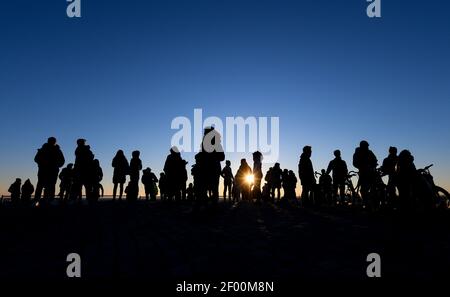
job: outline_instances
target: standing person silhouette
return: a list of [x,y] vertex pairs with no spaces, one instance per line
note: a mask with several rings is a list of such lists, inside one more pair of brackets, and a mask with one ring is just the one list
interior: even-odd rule
[[46,143],[40,148],[35,156],[34,160],[38,166],[38,181],[36,187],[35,200],[39,201],[41,197],[42,190],[44,190],[44,199],[53,199],[55,195],[55,189],[56,183],[58,178],[59,168],[63,166],[65,162],[64,156],[57,142],[55,137],[49,137]]
[[221,173],[221,175],[224,180],[224,184],[223,197],[224,201],[226,201],[227,192],[228,192],[228,196],[230,203],[231,201],[232,191],[232,187],[233,179],[234,179],[231,167],[231,162],[228,160],[226,160],[225,164],[226,164]]
[[19,178],[17,178],[13,184],[11,184],[8,190],[8,191],[10,194],[11,203],[14,205],[16,205],[20,202],[21,190],[21,179]]
[[158,182],[158,178],[156,176],[151,170],[151,168],[147,167],[147,168],[143,170],[143,173],[141,181],[144,186],[145,192],[145,197],[148,202],[149,198],[153,201],[156,200],[156,195],[158,191],[158,189],[156,183]]
[[347,178],[348,172],[348,168],[346,162],[342,159],[340,150],[335,150],[334,153],[335,158],[329,162],[329,164],[326,173],[328,176],[332,171],[333,194],[335,201],[338,196],[338,190],[339,192],[341,202],[345,197],[345,183]]
[[137,199],[139,195],[139,182],[140,172],[142,169],[142,162],[140,159],[140,152],[137,150],[132,152],[132,157],[130,161],[130,168],[129,172],[130,176],[130,182],[128,186],[129,187],[128,196],[127,196],[131,202],[132,201]]
[[102,187],[101,182],[103,178],[103,171],[100,165],[100,163],[98,159],[94,159],[92,165],[91,173],[89,178],[91,178],[89,182],[92,186],[92,193],[90,201],[93,202],[97,202],[100,196],[104,195],[101,195],[101,191]]
[[27,204],[31,202],[31,197],[34,191],[34,187],[32,183],[30,181],[28,178],[22,186],[21,191],[21,199],[22,203]]
[[187,200],[192,202],[192,200],[193,202],[195,197],[194,194],[195,194],[194,191],[193,183],[189,183],[189,184],[186,190],[187,196]]
[[219,196],[219,184],[221,172],[221,162],[225,160],[225,156],[223,148],[221,142],[221,137],[220,133],[216,131],[214,127],[206,127],[204,130],[204,134],[201,146],[201,152],[203,156],[203,165],[201,170],[204,170],[204,174],[202,175],[205,179],[204,183],[205,183],[207,192],[210,194],[210,198],[215,204],[218,200]]
[[75,151],[74,176],[74,182],[72,188],[72,198],[81,201],[82,199],[82,192],[83,186],[85,189],[86,198],[90,198],[92,194],[93,189],[90,183],[90,176],[93,165],[94,155],[91,150],[89,145],[86,145],[86,139],[77,139],[77,147]]
[[61,200],[66,200],[68,199],[71,192],[72,185],[73,183],[73,164],[69,163],[66,167],[62,169],[60,175],[59,173],[60,185],[60,189],[59,196]]
[[369,143],[364,140],[360,142],[360,146],[356,148],[353,157],[353,166],[359,170],[359,178],[358,183],[360,186],[361,195],[364,203],[368,204],[368,198],[369,190],[375,182],[376,172],[376,168],[378,164],[378,160],[374,154],[369,148]]
[[167,198],[167,180],[166,176],[164,172],[161,172],[160,175],[159,181],[160,199],[161,201],[165,201]]
[[298,166],[299,176],[301,182],[302,188],[302,192],[301,199],[304,206],[309,206],[312,204],[314,197],[314,190],[316,183],[313,166],[311,159],[312,154],[312,150],[311,146],[304,146],[303,149]]
[[383,160],[382,166],[381,168],[383,175],[388,175],[388,181],[386,191],[387,189],[388,199],[392,201],[389,202],[393,202],[392,200],[396,195],[396,188],[397,184],[396,179],[396,168],[398,163],[397,148],[391,146],[389,149],[389,153],[387,157]]
[[396,171],[398,188],[399,192],[399,200],[401,209],[412,209],[416,201],[418,190],[420,182],[418,174],[414,162],[414,158],[410,151],[404,150],[400,152],[398,158],[397,169]]
[[[181,154],[176,146],[174,146],[170,149],[170,153],[167,157],[164,166],[164,171],[166,178],[167,184],[167,188],[168,200],[170,201],[173,199],[177,201],[181,200],[182,193],[182,189],[183,181],[185,184],[184,175],[184,170],[186,165],[185,160],[181,159]],[[187,171],[186,176],[187,178]]]
[[241,164],[236,174],[235,181],[236,181],[237,191],[237,195],[236,200],[239,201],[239,196],[242,195],[242,200],[248,200],[250,199],[251,191],[251,185],[247,179],[247,177],[251,175],[252,173],[251,167],[247,163],[246,159],[241,159]]
[[187,169],[186,167],[188,163],[186,160],[182,160],[181,164],[180,165],[180,179],[181,197],[182,200],[186,200],[186,195],[187,195],[186,191],[187,185],[188,176]]
[[252,193],[253,198],[257,200],[258,202],[261,198],[261,181],[263,177],[262,168],[262,161],[263,157],[261,153],[262,152],[257,151],[253,153],[253,163],[254,161],[253,169],[254,183]]
[[282,172],[282,186],[284,194],[284,199],[288,199],[290,194],[289,192],[290,190],[290,185],[291,179],[290,181],[289,173],[288,169],[284,169]]
[[279,163],[275,163],[270,173],[271,187],[271,195],[274,202],[275,200],[275,189],[277,193],[276,198],[277,196],[277,201],[280,201],[281,196],[282,176],[282,170]]
[[273,182],[272,175],[273,167],[270,167],[266,173],[265,177],[266,185],[265,184],[267,194],[268,194],[266,198],[272,201],[272,202],[276,201],[274,199],[274,194],[272,190],[273,188]]
[[115,156],[112,161],[112,167],[114,168],[113,175],[113,202],[116,198],[118,185],[119,187],[119,200],[121,200],[123,195],[124,187],[124,185],[126,181],[126,176],[129,172],[129,168],[130,168],[128,161],[125,156],[123,150],[118,150]]
[[196,202],[196,206],[202,203],[206,203],[208,197],[207,195],[206,176],[208,174],[205,169],[205,153],[201,151],[195,155],[195,163],[192,167],[191,172],[193,179],[194,194]]
[[295,188],[296,190],[297,179],[294,172],[291,170],[289,170],[290,187],[289,192],[289,197],[296,200],[296,195]]

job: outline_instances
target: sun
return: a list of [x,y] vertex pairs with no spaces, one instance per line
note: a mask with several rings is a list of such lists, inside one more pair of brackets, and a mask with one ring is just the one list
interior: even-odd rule
[[252,184],[254,183],[254,176],[253,174],[249,174],[247,175],[246,175],[245,179],[247,183],[251,185]]

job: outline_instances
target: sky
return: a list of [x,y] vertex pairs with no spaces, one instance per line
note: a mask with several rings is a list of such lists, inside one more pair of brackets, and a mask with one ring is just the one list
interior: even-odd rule
[[[381,0],[381,18],[367,18],[365,0],[298,0],[294,1],[280,0],[81,0],[81,18],[68,18],[66,12],[67,2],[63,0],[1,1],[0,8],[0,108],[2,112],[0,130],[0,194],[7,194],[7,187],[18,177],[36,182],[37,167],[33,160],[36,151],[51,135],[56,137],[68,162],[73,162],[76,138],[85,138],[103,167],[105,192],[110,193],[112,176],[111,160],[118,149],[123,149],[129,158],[133,150],[140,150],[143,163],[157,173],[161,171],[175,131],[171,127],[172,120],[180,115],[193,120],[194,108],[202,108],[204,116],[227,117],[279,117],[280,167],[297,171],[298,158],[304,145],[313,146],[313,162],[316,170],[326,167],[334,149],[340,149],[349,165],[355,148],[363,138],[367,140],[381,163],[391,145],[412,151],[418,168],[433,163],[432,173],[437,184],[450,188],[450,33],[449,1]],[[236,173],[239,159],[246,158],[251,162],[251,151],[226,155]],[[194,154],[182,152],[182,156],[192,165]],[[263,164],[265,171],[271,164]]]

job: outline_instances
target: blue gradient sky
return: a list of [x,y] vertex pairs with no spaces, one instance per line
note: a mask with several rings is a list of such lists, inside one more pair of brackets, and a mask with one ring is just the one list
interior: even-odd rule
[[[2,1],[0,9],[0,107],[2,114],[0,153],[0,194],[6,194],[7,186],[17,177],[35,179],[37,169],[33,159],[36,151],[49,136],[56,136],[68,161],[72,161],[76,138],[85,137],[102,164],[105,174],[104,187],[110,189],[111,172],[110,161],[120,147],[130,156],[132,150],[140,149],[145,167],[149,166],[160,173],[174,132],[169,127],[175,116],[193,117],[193,108],[202,108],[205,116],[278,116],[280,120],[280,164],[296,171],[300,149],[307,144],[313,145],[313,159],[316,170],[325,167],[337,147],[350,164],[355,145],[366,138],[381,161],[390,145],[411,149],[418,167],[434,163],[433,172],[439,184],[450,187],[450,22],[448,1],[418,1],[382,0],[382,19],[369,19],[365,13],[367,2],[363,0],[266,1],[240,0],[126,1],[82,0],[82,19],[68,19],[65,13],[67,2],[63,0],[24,1]],[[240,157],[251,158],[251,154],[229,155],[235,166]],[[184,154],[191,165],[194,155]]]

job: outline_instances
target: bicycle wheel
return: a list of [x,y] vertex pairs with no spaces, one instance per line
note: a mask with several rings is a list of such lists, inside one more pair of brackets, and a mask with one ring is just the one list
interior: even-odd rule
[[444,189],[438,186],[435,186],[435,192],[438,199],[438,207],[446,208],[450,208],[450,194]]

